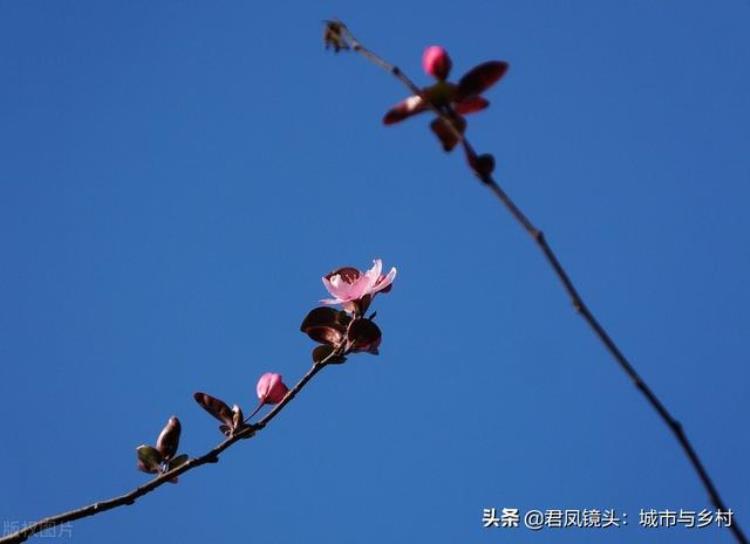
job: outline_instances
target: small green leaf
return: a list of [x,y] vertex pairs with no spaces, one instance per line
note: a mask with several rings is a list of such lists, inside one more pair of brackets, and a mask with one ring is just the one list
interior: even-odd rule
[[163,461],[163,457],[158,450],[151,446],[144,444],[136,448],[138,460],[138,469],[147,473],[157,473]]
[[174,469],[182,465],[188,461],[189,457],[187,454],[181,454],[170,461],[168,465],[168,470]]

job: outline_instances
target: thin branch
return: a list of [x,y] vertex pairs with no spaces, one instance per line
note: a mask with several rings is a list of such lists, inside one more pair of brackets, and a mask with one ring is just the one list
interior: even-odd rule
[[[452,111],[449,107],[444,110],[430,103],[431,110],[443,120],[462,144],[469,164],[475,174],[492,192],[539,247],[546,260],[560,281],[575,310],[586,322],[604,346],[672,432],[688,458],[708,494],[711,501],[718,510],[729,511],[698,455],[686,435],[680,422],[674,418],[661,401],[638,373],[588,307],[578,292],[568,274],[547,242],[544,234],[515,203],[496,181],[490,172],[477,167],[477,155],[470,143],[454,126],[451,117]],[[351,48],[379,67],[392,74],[413,93],[424,97],[423,93],[402,70],[365,47],[358,41],[343,23],[332,21],[328,25],[338,25],[339,48]],[[748,540],[737,523],[733,521],[729,527],[738,542],[747,544]]]
[[341,354],[341,348],[335,350],[319,363],[314,364],[311,368],[274,408],[257,423],[245,427],[223,441],[204,455],[190,459],[180,466],[162,474],[150,481],[125,494],[95,503],[73,510],[42,519],[28,525],[19,531],[0,537],[0,544],[14,544],[23,542],[35,534],[59,525],[102,513],[122,506],[134,504],[139,498],[150,493],[176,477],[205,464],[217,463],[221,454],[240,440],[254,437],[256,433],[266,427],[281,411],[330,360]]

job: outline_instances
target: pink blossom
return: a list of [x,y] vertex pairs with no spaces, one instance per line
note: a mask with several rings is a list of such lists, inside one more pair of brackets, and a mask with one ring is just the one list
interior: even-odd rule
[[374,259],[373,267],[365,272],[349,267],[339,269],[328,274],[322,278],[324,285],[333,298],[320,300],[322,303],[330,305],[341,304],[350,311],[356,307],[357,303],[369,295],[370,299],[380,292],[387,292],[396,276],[397,271],[395,267],[391,268],[387,275],[382,275],[382,259]]
[[452,62],[448,54],[444,48],[440,46],[431,46],[426,48],[423,55],[422,64],[424,71],[428,74],[440,80],[445,80],[448,76],[452,67]]
[[257,395],[261,404],[277,404],[284,398],[288,391],[288,387],[283,383],[281,374],[268,372],[262,375],[259,380],[256,387]]
[[393,124],[430,109],[430,105],[443,109],[449,107],[451,111],[453,130],[442,119],[437,119],[431,124],[431,128],[438,137],[446,151],[450,151],[458,142],[455,133],[463,134],[465,127],[465,120],[461,116],[483,110],[489,106],[489,101],[480,96],[504,76],[508,68],[508,63],[503,61],[489,61],[476,66],[463,75],[456,84],[446,80],[452,65],[451,61],[446,51],[441,46],[430,46],[425,51],[423,58],[423,67],[428,74],[439,80],[433,85],[423,88],[420,94],[408,97],[397,104],[388,111],[383,118],[383,123],[387,125]]

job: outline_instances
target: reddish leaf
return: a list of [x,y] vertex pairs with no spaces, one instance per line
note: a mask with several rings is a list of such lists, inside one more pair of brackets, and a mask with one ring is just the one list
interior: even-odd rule
[[506,72],[509,66],[507,62],[501,61],[490,61],[481,64],[475,67],[465,74],[460,80],[458,86],[457,101],[461,101],[465,98],[479,95],[497,82]]
[[307,332],[308,328],[321,327],[331,327],[342,330],[345,330],[347,323],[342,319],[341,312],[329,306],[321,306],[315,308],[308,313],[300,326],[301,332]]
[[343,333],[335,328],[329,327],[316,327],[308,329],[307,334],[313,340],[321,344],[338,345],[343,337]]
[[336,345],[340,342],[345,332],[350,319],[345,313],[330,307],[319,307],[310,311],[303,321],[300,327],[301,331],[306,333],[310,338],[319,343],[325,344]]
[[[451,129],[447,122],[440,118],[436,118],[430,125],[431,129],[436,135],[441,142],[444,150],[447,152],[452,150],[460,141],[454,130]],[[460,117],[453,120],[453,126],[457,129],[459,133],[463,134],[467,123]]]
[[352,344],[351,350],[355,352],[366,352],[378,355],[378,348],[381,342],[382,334],[378,326],[372,321],[368,319],[357,319],[349,329],[349,340]]
[[326,345],[318,346],[312,350],[312,358],[314,363],[318,364],[325,360],[327,364],[340,364],[346,361],[346,358],[342,356],[336,356],[329,359],[329,356],[333,353],[335,349],[333,346]]
[[201,392],[197,392],[193,395],[196,402],[210,414],[218,420],[225,424],[230,425],[232,424],[233,417],[232,410],[221,400],[205,393]]
[[461,101],[456,102],[454,105],[454,109],[458,114],[463,115],[483,110],[489,106],[489,101],[482,97],[476,96],[472,97],[469,97]]
[[170,418],[158,437],[156,445],[156,449],[163,457],[166,462],[174,456],[178,449],[181,430],[181,425],[178,418],[174,416]]
[[383,118],[383,123],[386,125],[394,124],[412,116],[427,110],[429,107],[427,103],[419,96],[413,95],[399,103],[388,111]]

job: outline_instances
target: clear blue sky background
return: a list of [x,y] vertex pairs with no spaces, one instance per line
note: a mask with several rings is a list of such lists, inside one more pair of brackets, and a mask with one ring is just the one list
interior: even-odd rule
[[321,19],[340,16],[363,41],[425,83],[419,64],[423,46],[439,42],[450,49],[457,75],[482,60],[505,59],[512,64],[506,79],[488,93],[492,108],[471,118],[469,134],[480,151],[494,152],[503,184],[544,230],[594,310],[688,432],[727,501],[750,530],[748,318],[750,261],[750,74],[750,1],[528,1],[474,2],[472,8],[446,2],[0,2],[0,423],[0,521],[23,522],[124,492],[148,479],[135,469],[134,447],[153,440],[170,414],[183,420],[183,451],[200,454],[222,439],[213,420],[195,405],[191,393],[202,389],[250,408],[258,375],[276,369],[292,383],[307,370],[312,342],[297,330],[303,315],[325,295],[319,276],[340,265],[367,266],[377,256],[400,269],[395,288],[375,304],[384,334],[381,357],[361,355],[323,372],[262,436],[229,451],[219,465],[203,468],[129,507],[74,524],[72,542],[436,542],[731,542],[728,531],[624,528],[602,531],[482,530],[482,508],[614,508],[636,519],[640,508],[701,509],[709,505],[703,489],[672,436],[573,311],[534,245],[468,172],[460,155],[444,155],[421,117],[394,128],[380,125],[381,114],[406,93],[396,81],[355,55],[323,52]]

